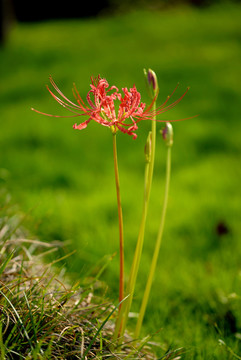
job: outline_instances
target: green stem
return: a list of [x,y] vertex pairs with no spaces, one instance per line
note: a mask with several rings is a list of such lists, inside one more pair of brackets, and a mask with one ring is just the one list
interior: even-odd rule
[[[123,336],[128,318],[128,316],[130,309],[133,297],[133,291],[131,292],[132,287],[133,289],[134,281],[134,274],[137,267],[137,260],[139,252],[141,251],[140,246],[140,242],[143,242],[144,232],[144,225],[146,217],[147,208],[146,204],[146,200],[143,207],[143,209],[142,218],[140,231],[136,248],[135,254],[132,265],[131,270],[129,281],[127,285],[126,292],[129,296],[128,298],[123,305],[119,313],[116,324],[113,339],[114,343],[117,339],[118,336],[120,341],[122,337]],[[146,175],[149,169],[149,162],[148,164],[147,162],[145,171]],[[145,185],[146,187],[146,183],[145,181]]]
[[[120,262],[120,267],[119,288],[119,304],[120,302],[121,303],[124,297],[124,247],[123,226],[123,219],[121,202],[120,193],[119,173],[118,170],[117,151],[116,140],[116,133],[113,133],[113,154],[114,160],[115,180],[116,184],[117,202],[118,209],[119,229],[119,240]],[[122,305],[120,304],[119,307],[119,312],[120,310]]]
[[[120,312],[116,323],[114,335],[112,340],[116,340],[119,335],[120,340],[124,333],[126,326],[132,302],[133,298],[137,275],[139,267],[142,251],[144,239],[145,227],[147,214],[150,195],[151,189],[154,166],[155,156],[156,132],[156,120],[155,116],[152,122],[151,151],[150,161],[146,163],[145,172],[144,195],[144,200],[141,221],[138,237],[137,243],[133,260],[129,279],[126,291],[126,295],[129,295]],[[156,102],[153,106],[153,112],[156,108]]]
[[171,146],[169,146],[167,150],[166,174],[166,175],[164,199],[162,212],[160,225],[156,243],[155,250],[153,256],[150,270],[143,298],[139,315],[135,332],[135,338],[139,337],[142,324],[145,313],[148,300],[155,272],[158,256],[161,244],[164,226],[167,206],[168,200],[168,196],[170,180],[171,168]]

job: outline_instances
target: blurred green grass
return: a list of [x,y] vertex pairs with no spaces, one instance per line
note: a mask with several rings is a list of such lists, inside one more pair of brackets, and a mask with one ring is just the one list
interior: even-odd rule
[[[112,139],[109,131],[93,123],[81,132],[72,130],[73,120],[44,117],[30,111],[31,106],[52,114],[67,114],[51,98],[45,88],[50,73],[64,93],[70,98],[73,81],[83,98],[89,89],[90,76],[100,74],[118,87],[136,85],[144,100],[148,102],[142,69],[150,67],[157,73],[160,89],[159,104],[170,94],[179,81],[179,95],[190,85],[191,91],[177,107],[162,117],[167,120],[200,114],[199,118],[174,124],[174,141],[171,185],[166,224],[156,277],[142,335],[162,329],[155,338],[167,348],[173,344],[187,347],[187,359],[210,359],[231,358],[218,344],[218,338],[224,339],[237,353],[241,353],[240,336],[235,333],[241,333],[240,296],[241,269],[240,220],[241,207],[240,184],[241,177],[240,158],[240,94],[241,56],[240,6],[228,5],[201,10],[183,7],[163,12],[138,11],[113,17],[74,21],[56,21],[31,24],[18,24],[13,30],[5,47],[0,49],[0,110],[1,114],[0,167],[1,186],[6,187],[25,212],[31,210],[33,230],[44,241],[70,239],[77,253],[66,265],[75,277],[81,276],[106,255],[118,251],[118,230],[112,154]],[[125,233],[126,268],[130,267],[138,230],[142,205],[144,158],[143,150],[150,123],[140,124],[137,141],[120,133],[118,137],[118,150]],[[144,250],[133,311],[137,311],[147,274],[159,223],[163,193],[165,164],[165,147],[159,134],[153,187]],[[117,300],[118,276],[118,255],[102,276],[109,286],[108,294],[113,300]],[[216,228],[222,222],[228,227],[228,234],[219,237]]]

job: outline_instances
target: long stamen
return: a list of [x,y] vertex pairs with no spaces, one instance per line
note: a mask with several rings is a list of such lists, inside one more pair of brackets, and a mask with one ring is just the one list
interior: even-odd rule
[[33,108],[30,109],[35,112],[46,116],[60,118],[69,118],[81,116],[83,114],[69,115],[63,115],[65,116],[58,115],[48,114],[37,110]]
[[73,109],[79,109],[79,105],[78,107],[75,103],[75,106],[73,106],[67,103],[62,100],[51,91],[47,85],[47,89],[55,100],[62,106],[68,109],[68,110],[76,113],[77,112],[70,110]]
[[[76,87],[75,82],[73,85],[73,94],[82,110],[84,111],[89,108],[87,106],[81,97]],[[95,108],[92,102],[90,103],[92,103],[92,107],[93,109]],[[88,110],[91,111],[91,109]],[[87,95],[88,97],[88,94]]]
[[73,106],[76,107],[77,107],[77,105],[68,99],[60,90],[50,75],[49,79],[51,83],[51,84],[54,88],[61,96],[62,97],[69,103]]
[[191,88],[187,88],[187,89],[182,96],[171,104],[162,109],[160,109],[160,113],[157,108],[157,114],[164,112],[170,109],[175,106],[182,100],[189,90]]

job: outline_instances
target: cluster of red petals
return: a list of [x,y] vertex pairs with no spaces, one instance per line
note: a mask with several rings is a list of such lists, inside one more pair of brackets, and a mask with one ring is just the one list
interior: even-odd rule
[[[124,133],[131,135],[135,139],[137,136],[135,132],[138,128],[137,123],[143,120],[153,120],[155,116],[170,109],[178,103],[185,95],[187,91],[177,100],[173,103],[167,106],[166,104],[170,97],[170,95],[161,106],[155,110],[151,109],[156,98],[154,98],[151,104],[146,108],[146,104],[141,102],[141,96],[134,85],[129,91],[126,87],[122,89],[123,95],[121,94],[116,86],[109,86],[107,80],[99,76],[96,78],[91,78],[91,89],[87,94],[86,99],[87,103],[84,102],[74,84],[73,91],[77,104],[71,101],[62,93],[50,76],[50,82],[57,93],[57,96],[48,86],[47,88],[50,93],[59,104],[75,114],[70,117],[83,116],[88,116],[88,119],[78,125],[74,124],[73,128],[76,129],[81,130],[87,127],[88,123],[93,120],[104,126],[110,127],[114,133],[117,129]],[[62,117],[62,116],[46,114],[35,110],[40,113],[49,116]],[[156,120],[159,121],[167,121],[165,120]]]
[[[85,122],[78,124],[80,125],[75,124],[73,129],[81,129],[85,128],[91,119],[99,123],[104,126],[111,127],[114,132],[118,129],[124,133],[131,135],[135,138],[137,137],[134,131],[138,128],[136,124],[138,117],[142,116],[145,105],[146,104],[140,103],[141,96],[134,85],[128,92],[128,88],[123,88],[124,97],[122,96],[117,87],[113,86],[109,87],[107,80],[99,77],[96,79],[92,78],[91,90],[87,93],[87,105],[85,105],[76,88],[74,88],[74,93],[79,106],[82,112],[90,117]],[[130,119],[132,123],[126,123],[126,119]]]

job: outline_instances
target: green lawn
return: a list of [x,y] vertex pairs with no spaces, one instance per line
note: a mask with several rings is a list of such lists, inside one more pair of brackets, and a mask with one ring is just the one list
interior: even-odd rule
[[[241,200],[240,188],[241,174],[240,160],[241,150],[240,139],[241,129],[240,116],[241,34],[240,25],[241,7],[233,6],[213,7],[200,11],[188,8],[180,8],[160,13],[143,11],[107,18],[73,21],[59,21],[34,24],[17,24],[11,32],[6,46],[0,49],[0,101],[1,125],[0,148],[0,179],[2,187],[6,187],[23,212],[30,212],[27,225],[42,241],[69,240],[77,253],[66,261],[66,266],[74,278],[82,277],[107,255],[118,251],[118,230],[111,133],[106,129],[93,122],[84,131],[75,131],[71,128],[75,120],[44,117],[31,111],[31,107],[53,114],[66,114],[45,89],[50,73],[65,94],[71,98],[73,81],[83,98],[89,89],[90,76],[99,74],[120,88],[135,84],[142,95],[143,101],[148,101],[142,69],[151,67],[158,75],[160,90],[159,105],[180,81],[179,95],[190,85],[190,92],[175,109],[163,115],[166,120],[200,114],[198,118],[174,124],[174,140],[171,185],[166,224],[157,272],[144,324],[142,335],[160,331],[153,339],[161,344],[160,357],[168,347],[186,347],[186,359],[230,359],[234,358],[217,340],[222,339],[237,354],[241,355],[241,315],[240,311],[241,281],[241,232],[240,228]],[[137,141],[120,133],[117,139],[122,200],[124,216],[126,271],[130,268],[141,216],[144,162],[143,149],[151,123],[140,123]],[[148,271],[159,223],[163,193],[166,148],[158,134],[154,180],[143,255],[133,309],[137,312]],[[118,275],[118,256],[116,256],[102,276],[108,287],[107,296],[117,303]],[[225,224],[228,232],[221,237],[216,230],[219,223]],[[134,326],[134,319],[128,326]]]

